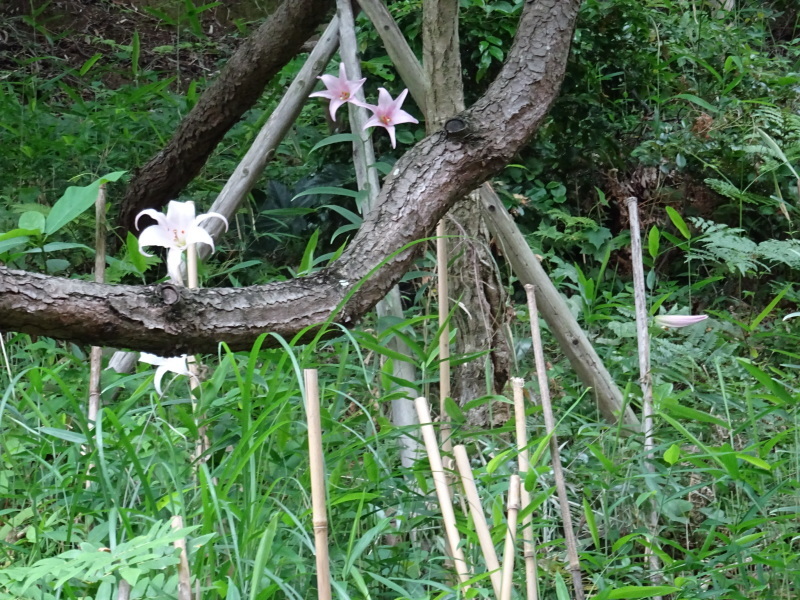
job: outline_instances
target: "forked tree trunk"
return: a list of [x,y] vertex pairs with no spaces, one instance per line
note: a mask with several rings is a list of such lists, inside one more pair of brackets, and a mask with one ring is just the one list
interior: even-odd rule
[[[486,394],[486,361],[490,360],[491,388],[499,394],[509,377],[510,346],[505,331],[506,297],[489,246],[489,234],[482,217],[482,209],[478,195],[472,192],[456,204],[444,220],[449,249],[450,305],[455,307],[450,325],[456,328],[456,346],[454,354],[470,354],[488,351],[488,355],[456,366],[453,371],[451,390],[453,399],[461,405]],[[458,0],[425,0],[423,7],[423,56],[427,82],[426,113],[428,134],[440,129],[445,120],[464,110],[458,28]],[[469,424],[481,427],[491,426],[487,406],[483,405],[468,413]]]
[[421,248],[417,241],[430,235],[438,222],[458,199],[504,168],[541,123],[556,95],[562,81],[580,0],[534,0],[525,4],[516,37],[503,68],[484,96],[460,116],[466,130],[459,134],[440,131],[422,140],[395,164],[382,189],[376,205],[342,256],[324,269],[308,277],[248,288],[188,290],[174,286],[113,286],[9,270],[0,266],[0,328],[95,344],[124,346],[165,355],[216,351],[218,342],[226,341],[233,350],[249,349],[260,334],[271,331],[288,338],[302,331],[307,339],[310,328],[331,318],[350,327],[382,298],[407,270]]

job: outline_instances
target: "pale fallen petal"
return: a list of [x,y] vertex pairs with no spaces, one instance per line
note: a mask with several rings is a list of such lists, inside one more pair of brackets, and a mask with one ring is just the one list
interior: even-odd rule
[[657,324],[663,327],[668,327],[677,328],[689,326],[703,321],[709,317],[706,315],[659,315],[654,317]]

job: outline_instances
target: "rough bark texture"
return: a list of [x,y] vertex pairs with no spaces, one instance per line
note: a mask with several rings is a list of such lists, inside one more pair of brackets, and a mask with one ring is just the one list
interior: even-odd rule
[[[506,300],[504,290],[489,248],[489,234],[483,219],[479,196],[473,193],[457,202],[445,219],[445,228],[448,238],[450,266],[449,272],[451,301],[457,303],[451,322],[456,331],[455,354],[471,354],[488,351],[491,364],[492,386],[494,393],[501,392],[510,374],[510,347],[505,332]],[[423,30],[423,57],[428,86],[426,118],[429,132],[441,127],[446,119],[462,111],[464,107],[458,32],[458,0],[426,0],[424,7]],[[452,397],[460,406],[486,394],[486,356],[458,365],[454,368],[450,390]],[[492,426],[487,405],[482,405],[467,414],[470,425],[482,427]],[[507,405],[496,406],[503,421],[508,417]]]
[[299,52],[303,44],[325,20],[333,5],[333,0],[285,0],[259,29],[242,43],[212,85],[203,93],[195,106],[183,120],[168,144],[145,165],[136,171],[121,203],[118,221],[122,228],[122,240],[126,231],[133,229],[136,215],[146,208],[160,209],[170,200],[175,198],[200,171],[211,153],[227,132],[256,102],[267,84],[289,60]]
[[422,246],[415,241],[430,235],[439,219],[450,209],[456,200],[502,169],[538,127],[555,97],[563,77],[579,0],[541,0],[527,3],[520,21],[518,33],[503,69],[482,98],[459,116],[467,128],[451,134],[443,130],[425,138],[396,163],[382,190],[378,202],[343,255],[333,265],[309,277],[250,288],[190,290],[173,286],[113,286],[27,273],[0,268],[0,329],[21,331],[94,344],[121,346],[164,354],[215,350],[218,341],[226,341],[234,349],[248,349],[259,334],[269,331],[289,337],[332,316],[347,294],[351,294],[335,319],[349,326],[378,302],[401,277]]

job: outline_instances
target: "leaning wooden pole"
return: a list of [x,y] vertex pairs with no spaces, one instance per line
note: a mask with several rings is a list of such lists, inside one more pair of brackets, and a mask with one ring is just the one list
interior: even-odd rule
[[[524,479],[529,470],[529,454],[527,446],[528,442],[525,405],[524,404],[524,382],[522,378],[515,377],[511,379],[514,398],[514,404],[518,453],[518,469],[523,482],[520,490],[521,508],[524,512],[530,503],[530,494],[524,486]],[[525,563],[526,581],[526,596],[528,600],[538,600],[538,572],[535,549],[532,514],[528,513],[524,518],[522,523],[523,545],[523,555]]]
[[536,295],[533,285],[525,285],[530,317],[534,354],[541,401],[546,429],[549,440],[553,471],[562,517],[567,554],[573,585],[573,592],[575,600],[584,600],[585,596],[582,580],[582,575],[567,493],[565,479],[561,463],[560,451],[555,430],[555,421],[549,394],[549,383],[547,375],[539,324],[539,315],[536,303]]
[[422,436],[428,456],[435,487],[443,519],[447,542],[451,553],[460,582],[464,591],[468,588],[467,582],[470,576],[460,542],[460,535],[456,526],[456,519],[446,475],[430,414],[430,409],[426,398],[420,397],[415,400]]
[[331,600],[330,567],[328,545],[328,522],[327,517],[325,483],[319,398],[318,376],[316,369],[304,369],[304,375],[307,422],[311,481],[312,519],[314,531],[318,595],[318,600]]
[[[381,187],[377,169],[374,148],[371,137],[363,127],[368,120],[367,109],[362,105],[348,101],[351,130],[354,136],[353,147],[354,164],[358,188],[368,195],[362,211],[364,216],[373,210]],[[337,0],[337,11],[339,25],[340,55],[350,81],[362,79],[351,0]],[[416,392],[407,385],[398,385],[397,390],[403,393],[391,401],[393,425],[402,429],[418,425],[413,402]],[[410,358],[406,360],[393,360],[392,371],[397,381],[413,382],[417,379],[410,348],[398,335],[388,339],[388,346],[397,353]],[[399,285],[395,285],[377,305],[376,310],[380,318],[388,317],[397,321],[404,321],[404,315]],[[400,463],[406,468],[412,467],[420,451],[418,441],[410,435],[403,433],[400,437]],[[363,90],[359,89],[355,95],[357,101],[361,103],[365,101]]]

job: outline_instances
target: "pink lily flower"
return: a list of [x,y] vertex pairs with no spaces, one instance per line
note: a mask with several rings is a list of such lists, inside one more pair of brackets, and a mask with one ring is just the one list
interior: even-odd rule
[[400,93],[397,98],[393,100],[388,92],[383,88],[379,88],[379,100],[377,105],[373,105],[365,104],[364,106],[373,112],[373,116],[365,123],[364,128],[373,127],[384,127],[388,131],[391,141],[392,147],[396,148],[395,129],[395,125],[405,123],[419,123],[419,121],[405,111],[400,108],[407,95],[408,91],[407,89]]
[[660,315],[653,317],[657,324],[665,328],[669,327],[676,328],[684,327],[698,323],[708,318],[708,315]]
[[315,92],[308,97],[322,97],[330,100],[329,110],[332,118],[335,122],[335,116],[337,109],[345,103],[350,102],[360,106],[363,104],[354,98],[356,93],[366,81],[366,77],[359,80],[348,80],[346,77],[345,67],[343,63],[339,63],[339,78],[326,74],[319,77],[327,88],[325,91]]

